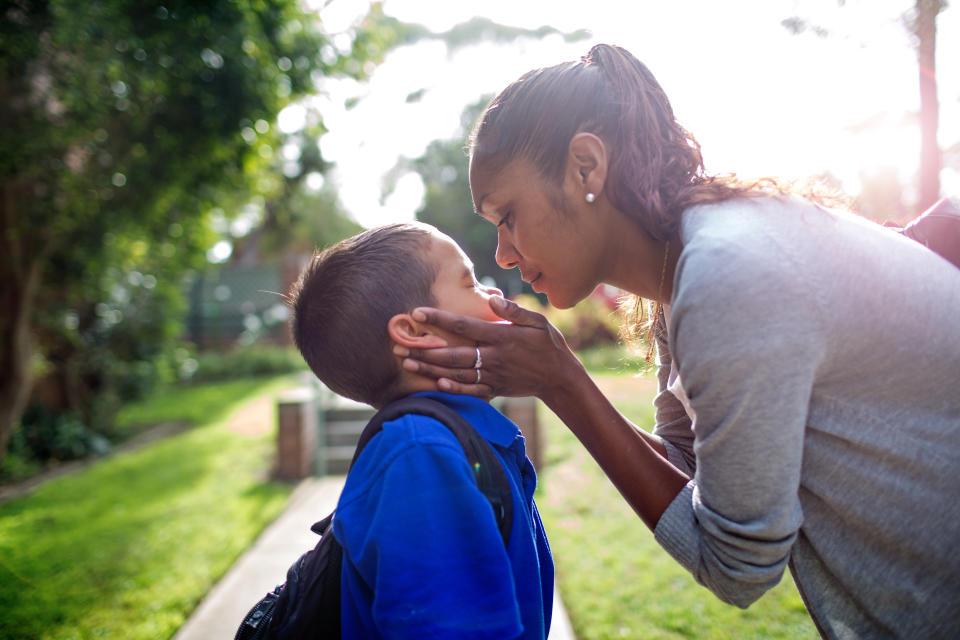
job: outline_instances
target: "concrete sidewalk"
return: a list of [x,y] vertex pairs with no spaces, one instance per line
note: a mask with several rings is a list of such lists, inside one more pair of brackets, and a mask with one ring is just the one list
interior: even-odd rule
[[[175,636],[173,640],[232,640],[240,622],[251,606],[284,579],[288,568],[300,555],[315,545],[318,537],[308,529],[311,524],[328,514],[335,506],[344,482],[345,476],[329,476],[321,478],[310,478],[300,483],[293,493],[284,512],[274,521],[210,592]],[[550,640],[575,640],[572,629],[558,594],[555,589],[553,619]]]

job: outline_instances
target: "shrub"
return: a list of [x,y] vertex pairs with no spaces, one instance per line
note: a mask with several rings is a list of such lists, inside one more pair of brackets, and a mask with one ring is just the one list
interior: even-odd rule
[[605,376],[639,374],[651,369],[652,365],[645,362],[644,353],[638,352],[633,346],[621,344],[605,344],[578,351],[577,355],[584,367],[594,376],[601,375]]
[[182,359],[180,366],[181,379],[186,382],[195,383],[296,372],[305,369],[306,365],[299,353],[294,347],[288,347],[265,345],[253,345],[222,352],[209,351],[199,353],[193,356]]
[[73,413],[53,411],[42,405],[33,404],[24,412],[18,429],[12,434],[10,448],[14,452],[22,459],[32,459],[38,462],[63,461],[80,458],[93,454],[105,454],[110,448],[110,443],[106,438],[90,429]]
[[542,305],[537,297],[530,295],[518,295],[514,299],[518,304],[544,314],[547,318],[564,336],[572,349],[579,350],[607,344],[616,344],[619,340],[621,320],[619,312],[611,309],[599,299],[589,297],[570,309],[557,309],[548,305]]

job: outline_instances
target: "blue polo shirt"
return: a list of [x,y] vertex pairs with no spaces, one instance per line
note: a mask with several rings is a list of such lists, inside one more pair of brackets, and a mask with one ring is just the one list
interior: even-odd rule
[[346,639],[372,638],[545,639],[549,629],[552,606],[554,568],[547,540],[533,497],[537,477],[525,452],[524,439],[516,426],[482,399],[436,392],[421,394],[438,400],[462,415],[489,442],[504,466],[512,491],[514,520],[508,546],[504,546],[491,506],[479,490],[462,448],[448,428],[431,418],[412,414],[388,423],[366,446],[349,474],[334,517],[334,534],[345,550],[341,581],[342,637]]

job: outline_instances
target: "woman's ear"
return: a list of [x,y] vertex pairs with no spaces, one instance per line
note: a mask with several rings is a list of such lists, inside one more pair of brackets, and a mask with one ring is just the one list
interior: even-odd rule
[[388,333],[392,341],[396,344],[410,348],[435,348],[448,346],[447,342],[438,336],[434,335],[423,330],[420,324],[413,320],[410,314],[396,314],[388,322]]
[[594,196],[586,201],[591,202],[602,193],[607,174],[607,153],[605,145],[601,139],[593,133],[582,132],[573,136],[569,144],[565,179],[568,188],[573,191],[570,195],[582,200],[587,198],[588,193]]

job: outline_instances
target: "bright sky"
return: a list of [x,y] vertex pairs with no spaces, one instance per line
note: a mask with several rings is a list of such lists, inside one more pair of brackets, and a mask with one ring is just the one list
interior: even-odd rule
[[[565,32],[588,28],[594,37],[569,45],[558,37],[507,44],[486,43],[449,52],[444,44],[431,42],[395,49],[364,86],[351,81],[327,81],[315,100],[330,131],[320,141],[323,156],[338,165],[332,177],[346,211],[366,226],[412,218],[422,199],[423,185],[415,174],[403,178],[392,196],[382,202],[381,179],[401,155],[418,157],[432,140],[452,137],[463,109],[484,93],[496,93],[527,70],[581,57],[597,41],[623,45],[650,68],[669,95],[678,119],[701,143],[708,172],[802,177],[828,170],[842,179],[849,194],[858,193],[860,171],[894,166],[905,183],[911,183],[918,163],[919,129],[904,116],[919,109],[916,57],[900,18],[913,4],[913,0],[848,0],[842,8],[837,0],[741,0],[725,2],[706,0],[592,0],[586,3],[562,0],[385,0],[385,13],[441,31],[477,15],[508,25],[534,29],[547,23]],[[940,102],[940,144],[960,141],[960,9],[949,7],[938,18],[937,72]],[[313,0],[327,31],[345,30],[366,8],[366,0]],[[780,21],[796,15],[834,31],[831,38],[789,34]],[[946,169],[941,176],[944,196],[960,197],[960,174]],[[296,107],[281,113],[280,129],[294,130],[301,118]],[[880,125],[865,132],[851,129],[882,114]],[[407,104],[407,95],[425,88],[422,100]],[[344,108],[344,99],[362,97],[353,109]]]

